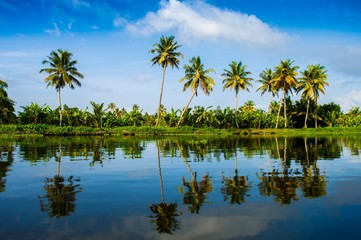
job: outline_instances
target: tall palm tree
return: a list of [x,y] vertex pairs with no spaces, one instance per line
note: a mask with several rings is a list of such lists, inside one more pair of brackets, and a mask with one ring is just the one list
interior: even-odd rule
[[273,99],[277,94],[277,92],[272,83],[273,76],[273,72],[272,69],[266,69],[259,75],[260,79],[256,81],[261,83],[261,85],[257,90],[257,91],[261,91],[261,97],[264,93],[268,92],[271,93],[270,100],[268,106],[268,108],[267,115],[269,111],[270,113],[271,107],[271,103]]
[[182,46],[175,41],[174,40],[174,36],[170,36],[168,37],[162,36],[160,39],[159,43],[152,44],[154,48],[149,52],[152,53],[156,53],[157,55],[151,59],[152,65],[152,66],[157,64],[161,66],[163,69],[162,75],[162,79],[158,109],[158,115],[156,125],[158,125],[160,121],[160,116],[161,116],[160,112],[162,101],[163,89],[166,69],[169,65],[173,69],[174,67],[178,68],[179,64],[179,57],[180,57],[184,58],[183,54],[177,51],[178,48]]
[[76,68],[77,61],[72,59],[73,54],[66,50],[58,49],[57,52],[53,50],[46,59],[42,61],[42,64],[50,65],[50,67],[41,69],[40,73],[44,72],[49,75],[44,79],[47,84],[47,87],[51,86],[55,88],[58,93],[58,99],[60,110],[59,112],[60,116],[60,127],[62,124],[62,114],[61,93],[61,89],[68,85],[72,89],[76,88],[74,85],[81,87],[81,82],[77,78],[83,79],[84,77]]
[[307,99],[307,107],[304,125],[305,128],[307,128],[307,123],[309,112],[310,102],[312,99],[315,103],[316,108],[315,111],[315,126],[317,129],[317,100],[319,97],[320,93],[325,94],[324,92],[325,86],[329,86],[327,80],[327,76],[326,72],[325,67],[318,64],[316,65],[308,65],[307,69],[302,72],[302,76],[300,79],[300,83],[298,91],[302,91],[302,98]]
[[[298,82],[296,78],[297,74],[298,74],[297,69],[298,71],[299,66],[293,66],[291,65],[295,62],[288,59],[281,61],[279,65],[277,65],[274,69],[274,76],[272,80],[271,79],[271,83],[277,91],[281,90],[282,92],[282,97],[281,101],[283,101],[284,112],[285,126],[287,129],[286,101],[286,98],[291,91],[292,94],[292,90],[296,90],[298,86]],[[276,124],[276,128],[279,128],[278,127],[280,112],[282,105],[280,101],[280,103]]]
[[201,62],[200,57],[194,57],[189,61],[192,65],[185,65],[184,68],[185,72],[185,76],[178,81],[181,83],[185,81],[183,91],[187,90],[190,87],[193,93],[182,113],[178,122],[177,127],[181,124],[182,118],[184,114],[188,108],[194,96],[197,96],[198,87],[201,87],[202,91],[208,96],[213,90],[213,86],[215,85],[215,80],[207,75],[210,73],[216,71],[212,68],[204,70],[204,66]]
[[[247,76],[253,73],[246,71],[247,65],[242,65],[242,62],[237,63],[236,61],[232,61],[232,62],[233,63],[229,64],[230,70],[226,69],[224,69],[224,73],[220,76],[224,77],[223,82],[221,82],[225,85],[223,87],[223,91],[228,88],[232,91],[234,89],[236,94],[235,99],[235,119],[237,115],[237,114],[238,106],[237,108],[238,102],[238,96],[239,90],[247,90],[249,93],[249,89],[248,86],[252,86],[253,85],[249,82],[253,80],[254,79]],[[237,120],[236,123],[238,125]]]

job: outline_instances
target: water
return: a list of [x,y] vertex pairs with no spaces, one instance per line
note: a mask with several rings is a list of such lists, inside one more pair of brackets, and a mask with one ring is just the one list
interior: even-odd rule
[[273,137],[255,138],[214,138],[198,136],[194,137],[134,138],[105,138],[93,137],[0,139],[0,239],[208,239],[359,239],[361,232],[360,218],[361,214],[361,137],[327,138],[277,138]]

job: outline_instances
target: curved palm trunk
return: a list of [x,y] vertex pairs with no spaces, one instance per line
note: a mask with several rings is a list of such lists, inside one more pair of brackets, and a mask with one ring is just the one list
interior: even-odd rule
[[285,97],[285,93],[283,90],[283,94],[282,99],[279,104],[279,108],[277,116],[276,124],[276,128],[277,130],[278,126],[280,115],[281,110],[282,106],[282,101]]
[[308,98],[307,108],[306,113],[304,125],[305,128],[307,128],[307,123],[309,112],[310,102],[310,98]]
[[193,95],[192,93],[191,97],[183,111],[178,122],[177,127],[178,128],[182,120],[184,114],[188,108],[192,100],[196,93],[196,91],[193,91]]
[[162,78],[162,80],[160,94],[159,102],[158,107],[158,115],[156,123],[156,126],[158,126],[160,121],[161,111],[161,105],[162,99],[163,89],[165,76],[166,68],[165,66],[163,69]]
[[59,116],[60,118],[59,117],[60,125],[61,127],[62,125],[62,105],[61,100],[60,87],[58,90],[58,100],[60,109],[59,112]]

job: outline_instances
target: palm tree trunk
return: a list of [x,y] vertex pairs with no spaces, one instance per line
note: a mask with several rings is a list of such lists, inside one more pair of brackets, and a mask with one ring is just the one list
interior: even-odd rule
[[160,94],[159,102],[158,107],[158,115],[156,123],[156,126],[158,126],[160,121],[161,111],[161,107],[162,97],[163,91],[164,81],[165,77],[166,67],[163,67],[162,80]]
[[307,108],[306,113],[304,125],[305,128],[307,128],[307,123],[309,111],[310,103],[310,98],[308,98]]
[[237,119],[238,107],[238,92],[236,92],[235,103],[235,120],[236,126],[238,129],[238,126],[239,128]]
[[283,94],[284,109],[284,114],[285,124],[285,128],[287,128],[287,119],[286,108],[286,104],[285,91]]
[[178,122],[177,127],[178,128],[182,120],[184,114],[188,108],[192,100],[196,93],[196,91],[193,91],[193,95],[192,93],[191,97],[183,111]]
[[59,118],[60,124],[61,127],[62,125],[62,108],[61,97],[60,90],[61,90],[59,87],[58,92],[58,99],[60,110],[59,109],[59,114],[60,120]]
[[277,116],[276,124],[276,128],[277,130],[278,126],[280,115],[282,105],[282,101],[284,98],[285,94],[283,91],[283,94],[282,99],[279,104],[280,105],[279,108]]
[[317,98],[315,98],[315,128],[319,127],[318,126],[318,122],[317,118],[318,118],[317,114],[318,110],[317,102]]

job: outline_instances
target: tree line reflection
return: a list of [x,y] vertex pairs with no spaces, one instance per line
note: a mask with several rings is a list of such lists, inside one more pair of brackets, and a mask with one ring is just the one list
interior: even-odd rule
[[[354,155],[359,155],[361,147],[361,138],[284,138],[271,137],[251,138],[232,137],[228,138],[195,137],[179,137],[157,138],[150,139],[131,137],[124,138],[100,137],[85,138],[81,137],[63,138],[45,138],[39,139],[33,138],[17,140],[0,140],[0,194],[6,190],[6,182],[8,173],[11,169],[14,159],[14,153],[18,152],[23,160],[35,165],[39,162],[50,161],[54,159],[58,163],[55,176],[45,176],[44,181],[44,195],[39,196],[40,210],[47,213],[51,217],[69,216],[75,211],[77,194],[82,191],[81,180],[61,171],[61,160],[66,157],[69,161],[79,161],[88,160],[91,167],[103,165],[104,160],[115,159],[120,152],[124,158],[134,159],[143,158],[144,151],[151,145],[155,144],[160,184],[161,201],[149,205],[150,213],[149,217],[157,232],[171,234],[179,228],[181,224],[179,217],[183,214],[179,209],[178,203],[166,202],[164,192],[161,163],[161,159],[176,157],[182,159],[189,173],[187,176],[180,176],[178,190],[182,197],[182,202],[191,214],[200,214],[203,206],[211,202],[208,196],[215,190],[213,178],[209,173],[199,176],[192,168],[192,163],[207,161],[234,161],[234,174],[230,176],[222,175],[220,192],[225,203],[241,205],[246,203],[251,194],[252,188],[256,188],[260,195],[272,199],[282,205],[290,204],[300,199],[300,193],[306,198],[318,198],[326,195],[328,178],[325,171],[321,172],[317,164],[318,159],[326,159],[330,160],[340,158],[345,146]],[[240,175],[238,159],[241,153],[243,157],[250,158],[257,156],[265,157],[269,167],[261,169],[255,174],[259,182],[255,183],[249,180],[249,176]]]

